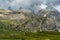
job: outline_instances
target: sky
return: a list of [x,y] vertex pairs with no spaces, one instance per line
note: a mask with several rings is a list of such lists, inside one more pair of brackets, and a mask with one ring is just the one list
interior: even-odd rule
[[33,11],[37,11],[41,9],[42,7],[42,9],[46,9],[46,7],[51,6],[58,10],[60,13],[60,0],[0,0],[0,8],[7,9],[9,8],[7,7],[10,7],[14,10],[24,9],[25,10]]

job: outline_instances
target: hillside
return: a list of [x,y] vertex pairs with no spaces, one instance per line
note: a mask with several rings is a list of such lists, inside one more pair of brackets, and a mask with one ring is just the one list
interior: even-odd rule
[[[33,12],[29,12],[19,11],[21,10],[17,11],[13,11],[9,12],[11,11],[6,12],[8,14],[4,14],[6,13],[4,12],[8,10],[5,10],[3,13],[1,10],[0,15],[4,15],[2,16],[0,16],[0,40],[2,37],[2,40],[5,39],[12,39],[10,40],[14,39],[25,40],[29,40],[27,39],[32,40],[37,40],[35,39],[42,40],[60,40],[59,36],[60,38],[60,26],[59,25],[60,21],[58,21],[60,16],[58,15],[60,13],[58,11],[56,12],[55,10],[53,11],[45,10],[44,9],[40,10],[37,14],[31,13]],[[58,14],[56,16],[56,14],[57,12]],[[59,38],[56,38],[57,37]]]
[[[35,32],[39,30],[41,31],[43,30],[43,31],[59,31],[60,27],[59,23],[60,23],[60,21],[58,21],[60,16],[59,16],[60,15],[59,12],[56,10],[55,9],[53,11],[52,10],[51,11],[47,9],[45,10],[45,9],[42,9],[38,12],[38,14],[35,14],[31,12],[26,12],[21,10],[17,10],[17,11],[8,11],[8,10],[3,10],[3,9],[0,9],[3,10],[4,12],[2,12],[1,10],[0,15],[2,15],[2,16],[0,16],[0,20],[3,20],[4,21],[4,20],[7,21],[8,20],[9,21],[9,20],[13,22],[16,22],[16,26],[18,26],[18,29],[20,27],[22,28],[23,27],[23,29],[26,29],[27,32],[29,29],[30,31],[34,31]],[[5,13],[7,13],[6,15]],[[7,11],[7,12],[4,11]],[[57,14],[58,13],[58,14]],[[30,29],[31,29],[31,30]]]
[[[38,39],[38,40],[60,40],[60,32],[53,32],[53,31],[42,31],[42,32],[40,32],[38,31],[38,32],[30,32],[28,31],[26,32],[25,30],[27,29],[22,28],[18,24],[20,23],[17,24],[16,21],[11,21],[11,20],[0,20],[0,40],[37,40]],[[22,25],[22,27],[24,26]],[[17,25],[18,25],[18,26]],[[19,26],[19,27],[18,26]],[[21,30],[22,29],[22,30]]]

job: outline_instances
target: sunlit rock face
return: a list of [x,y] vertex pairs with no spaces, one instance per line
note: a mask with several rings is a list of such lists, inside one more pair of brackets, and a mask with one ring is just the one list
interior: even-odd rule
[[1,20],[5,19],[6,21],[6,19],[9,20],[7,19],[14,20],[26,19],[26,18],[25,14],[26,16],[25,12],[19,11],[13,11],[2,9],[0,9],[0,15],[1,19],[0,17]]

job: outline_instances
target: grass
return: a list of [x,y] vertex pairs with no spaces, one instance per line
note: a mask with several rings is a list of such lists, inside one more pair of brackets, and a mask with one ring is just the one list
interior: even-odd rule
[[[43,31],[43,32],[35,32],[35,33],[31,33],[31,32],[23,32],[23,31],[22,32],[17,30],[13,30],[12,28],[15,28],[13,27],[14,24],[17,24],[15,22],[11,22],[10,20],[0,20],[0,40],[60,40],[60,32],[52,32],[50,31],[50,32],[45,31],[45,32]],[[9,27],[8,26],[9,26]],[[9,28],[9,29],[8,29]]]
[[39,32],[35,33],[31,33],[27,32],[27,33],[22,32],[12,31],[13,32],[8,32],[0,34],[0,39],[7,39],[11,40],[9,39],[14,40],[12,39],[17,40],[15,39],[20,40],[60,40],[60,33],[58,32],[41,32],[37,33]]

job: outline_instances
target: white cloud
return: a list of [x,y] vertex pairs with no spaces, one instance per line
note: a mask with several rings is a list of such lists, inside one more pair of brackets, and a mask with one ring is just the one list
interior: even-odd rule
[[[42,2],[47,3],[48,1],[48,0],[10,0],[12,1],[6,0],[0,0],[0,7],[7,9],[8,9],[9,5],[10,7],[11,5],[12,9],[19,9],[21,7],[25,10],[26,9],[27,10],[31,10],[35,11],[35,12],[40,10],[40,8],[45,9],[46,9],[47,5],[43,4],[41,5]],[[55,2],[55,1],[56,0],[49,0],[50,3],[51,2],[53,5],[52,1]],[[54,7],[58,10],[60,10],[58,6]],[[55,3],[55,4],[56,4],[57,3]],[[31,6],[32,6],[32,7],[31,8]]]
[[13,6],[18,4],[22,2],[24,0],[15,0],[11,2],[12,7]]
[[53,8],[57,9],[60,13],[60,5],[57,5]]
[[11,2],[11,5],[14,6],[20,6],[18,5],[23,6],[29,6],[31,4],[31,0],[15,0]]
[[46,9],[47,5],[43,4],[41,4],[40,7],[42,9]]

